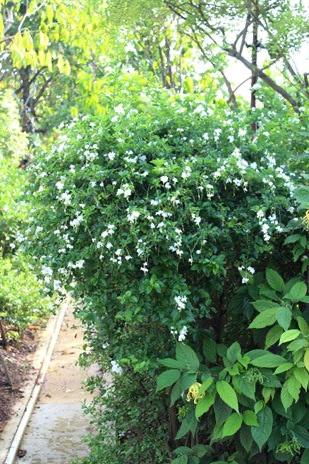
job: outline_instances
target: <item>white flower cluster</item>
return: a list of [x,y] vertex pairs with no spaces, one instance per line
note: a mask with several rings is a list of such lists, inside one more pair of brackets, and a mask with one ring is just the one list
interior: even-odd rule
[[255,270],[252,266],[244,267],[246,266],[241,266],[237,268],[242,275],[242,283],[244,284],[248,283],[250,279],[249,280],[250,273],[252,276],[255,272]]
[[181,296],[180,294],[179,296],[175,296],[174,300],[175,300],[176,305],[179,312],[182,310],[184,310],[186,308],[187,298],[185,295]]

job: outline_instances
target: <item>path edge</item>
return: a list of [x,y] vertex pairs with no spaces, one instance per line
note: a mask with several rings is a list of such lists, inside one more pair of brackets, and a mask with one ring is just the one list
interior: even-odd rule
[[9,429],[13,430],[11,435],[4,444],[4,449],[0,453],[0,462],[3,464],[14,464],[15,459],[23,437],[44,382],[51,359],[69,303],[66,299],[62,304],[57,314],[51,317],[45,330],[43,340],[37,351],[37,355],[33,363],[38,366],[36,376],[31,379],[30,383],[25,389],[23,402],[18,408],[19,412],[9,420],[4,430]]

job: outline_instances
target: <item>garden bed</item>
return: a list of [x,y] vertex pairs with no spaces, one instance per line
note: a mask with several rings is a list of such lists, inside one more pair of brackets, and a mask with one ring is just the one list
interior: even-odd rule
[[35,351],[38,344],[38,336],[39,326],[33,326],[26,330],[21,340],[10,343],[8,349],[4,352],[13,385],[13,389],[8,385],[7,380],[4,375],[1,375],[0,380],[0,434],[3,430],[6,422],[12,413],[12,409],[16,401],[23,397],[23,386],[29,378],[34,372],[34,370],[31,366],[31,356]]

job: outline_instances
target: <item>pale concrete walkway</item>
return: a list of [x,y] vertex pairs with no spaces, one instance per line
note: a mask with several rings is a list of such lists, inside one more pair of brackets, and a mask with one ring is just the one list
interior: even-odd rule
[[89,425],[81,409],[83,401],[90,398],[80,386],[87,375],[77,365],[78,357],[82,350],[83,336],[80,324],[74,319],[71,308],[65,317],[43,388],[22,442],[20,449],[26,453],[24,457],[15,459],[16,464],[68,464],[73,458],[87,456],[87,448],[82,439],[89,429]]

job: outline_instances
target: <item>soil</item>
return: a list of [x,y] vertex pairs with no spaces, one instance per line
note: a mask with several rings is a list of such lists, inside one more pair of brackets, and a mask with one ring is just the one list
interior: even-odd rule
[[14,403],[19,399],[23,397],[23,386],[31,374],[33,373],[30,361],[31,355],[36,349],[38,341],[38,332],[40,328],[36,326],[32,326],[24,332],[22,339],[11,342],[5,351],[0,346],[1,353],[4,355],[13,385],[13,390],[8,384],[6,377],[2,371],[2,367],[0,367],[0,433],[3,431],[5,423],[10,416]]

